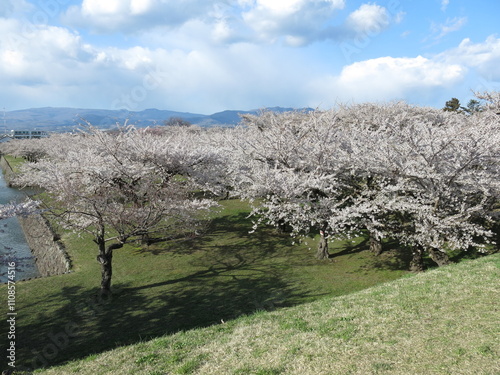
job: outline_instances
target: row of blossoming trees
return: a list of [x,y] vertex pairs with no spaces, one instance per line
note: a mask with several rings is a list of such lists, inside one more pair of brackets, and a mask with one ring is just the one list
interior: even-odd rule
[[[393,239],[413,250],[412,270],[423,270],[423,256],[427,253],[439,265],[448,264],[447,251],[482,248],[494,240],[500,193],[500,94],[495,92],[477,95],[487,102],[486,110],[472,115],[449,113],[434,109],[410,106],[404,103],[351,105],[325,111],[274,113],[265,111],[258,116],[244,115],[241,126],[231,129],[168,128],[163,130],[126,128],[117,133],[107,133],[90,127],[79,135],[59,134],[43,140],[9,142],[3,148],[5,153],[29,156],[34,162],[26,164],[17,183],[41,186],[47,192],[46,208],[65,227],[90,233],[98,248],[98,259],[102,269],[101,290],[106,293],[110,291],[113,252],[131,239],[155,234],[166,239],[186,235],[186,227],[193,231],[217,203],[217,197],[232,195],[252,202],[256,226],[263,223],[287,229],[295,236],[320,234],[317,258],[328,258],[328,240],[367,234],[373,252],[381,252],[381,239]],[[210,192],[210,198],[200,199],[200,191]]]

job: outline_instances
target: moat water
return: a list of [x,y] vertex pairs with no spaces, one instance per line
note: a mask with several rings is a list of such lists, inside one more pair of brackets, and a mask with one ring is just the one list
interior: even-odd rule
[[[35,263],[35,260],[28,245],[23,231],[17,218],[9,218],[0,221],[0,283],[8,281],[7,275],[8,267],[8,262],[15,262],[15,280],[20,280],[40,276]],[[0,170],[0,204],[6,204],[23,201],[26,197],[25,193],[17,189],[8,187]]]

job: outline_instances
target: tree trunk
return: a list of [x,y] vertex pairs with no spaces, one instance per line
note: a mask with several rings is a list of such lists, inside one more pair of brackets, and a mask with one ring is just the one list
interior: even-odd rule
[[144,245],[149,246],[150,244],[150,240],[149,233],[147,233],[141,236],[141,240],[140,241],[141,245]]
[[107,248],[103,240],[98,242],[99,248],[99,255],[97,256],[97,260],[101,265],[101,283],[100,292],[101,296],[105,295],[109,295],[111,292],[112,270],[112,264],[113,250],[123,247],[123,243],[116,243],[109,245]]
[[452,263],[446,253],[437,249],[431,247],[429,250],[429,253],[432,260],[441,267],[441,266],[448,265]]
[[97,259],[101,265],[101,284],[100,291],[101,295],[106,295],[111,293],[112,266],[112,252],[108,253],[109,252],[103,252],[105,253],[100,253]]
[[369,235],[369,246],[370,250],[375,256],[379,256],[382,252],[383,251],[382,246],[382,242],[378,239],[370,232]]
[[496,252],[500,251],[500,221],[498,221],[494,224],[493,228],[493,232],[496,233],[496,241],[495,239],[496,245],[496,250],[493,251]]
[[278,220],[278,221],[275,226],[278,233],[282,234],[287,233],[291,233],[292,231],[292,227],[284,220],[282,219]]
[[413,249],[413,257],[410,263],[409,271],[413,272],[423,272],[424,270],[423,257],[423,250],[420,246],[415,246]]
[[328,251],[328,242],[323,233],[321,231],[321,237],[318,246],[316,257],[319,260],[329,259],[330,255]]

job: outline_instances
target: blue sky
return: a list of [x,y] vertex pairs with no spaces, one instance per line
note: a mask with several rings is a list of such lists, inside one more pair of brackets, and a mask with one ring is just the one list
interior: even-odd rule
[[1,0],[0,10],[0,108],[12,110],[36,107],[70,107],[138,110],[153,108],[209,114],[226,109],[251,109],[276,106],[330,108],[339,103],[403,100],[413,104],[440,107],[453,96],[465,103],[473,97],[471,91],[499,90],[500,84],[500,2],[488,0],[381,0],[377,1],[323,0]]

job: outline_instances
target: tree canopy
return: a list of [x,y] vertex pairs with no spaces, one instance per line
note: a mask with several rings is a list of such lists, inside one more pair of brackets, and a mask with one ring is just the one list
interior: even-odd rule
[[[131,128],[113,135],[90,127],[87,132],[78,135],[64,134],[53,137],[46,142],[45,157],[37,162],[25,164],[18,183],[41,187],[46,192],[45,211],[64,227],[79,233],[88,232],[99,249],[97,259],[102,268],[101,291],[108,294],[111,286],[113,252],[133,238],[155,234],[167,239],[195,231],[200,220],[216,204],[213,200],[195,198],[192,193],[196,186],[189,176],[189,170],[203,161],[187,144],[186,134],[177,132],[161,138]],[[174,145],[170,148],[163,147],[170,142]]]
[[[474,116],[463,116],[455,113],[411,106],[403,102],[384,105],[361,104],[328,111],[316,111],[308,114],[295,112],[280,114],[266,112],[259,116],[244,116],[245,126],[236,131],[237,156],[233,157],[238,176],[237,191],[245,198],[255,199],[254,213],[258,223],[263,221],[277,226],[287,223],[294,234],[322,233],[326,238],[351,237],[366,229],[375,239],[392,238],[413,248],[414,261],[411,266],[419,270],[422,266],[422,255],[427,251],[439,265],[447,263],[446,254],[448,249],[466,250],[473,246],[482,247],[493,235],[486,222],[492,222],[495,213],[493,208],[499,197],[500,120],[491,110]],[[318,257],[328,257],[327,253],[319,252]]]
[[91,234],[98,246],[98,256],[103,272],[101,288],[109,291],[112,253],[132,238],[160,231],[166,239],[191,228],[216,204],[215,199],[199,199],[194,192],[210,192],[213,197],[235,196],[252,202],[255,227],[264,223],[289,230],[293,236],[321,235],[317,258],[328,258],[328,240],[339,238],[350,238],[366,233],[375,252],[379,252],[382,239],[392,239],[411,250],[413,258],[411,269],[422,270],[422,256],[427,253],[439,265],[447,264],[449,250],[484,249],[495,236],[493,229],[498,227],[498,203],[500,199],[500,94],[495,92],[476,93],[477,100],[471,101],[465,111],[456,97],[448,102],[445,110],[414,106],[404,103],[373,104],[367,103],[306,112],[295,111],[280,113],[265,111],[257,115],[243,115],[240,126],[230,129],[209,129],[175,126],[160,132],[132,128],[113,134],[90,128],[80,135],[60,134],[37,142],[23,141],[10,143],[10,152],[31,155],[36,151],[36,162],[27,164],[20,182],[42,186],[47,191],[49,210],[65,227]]

